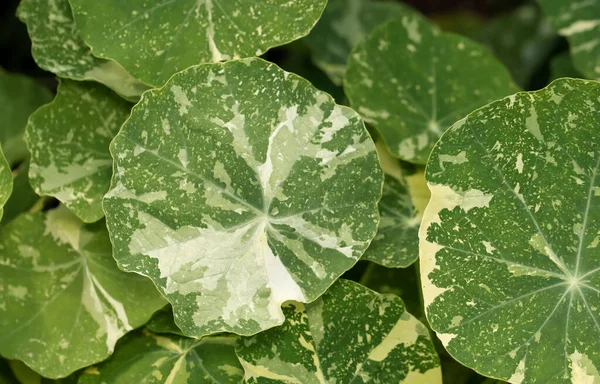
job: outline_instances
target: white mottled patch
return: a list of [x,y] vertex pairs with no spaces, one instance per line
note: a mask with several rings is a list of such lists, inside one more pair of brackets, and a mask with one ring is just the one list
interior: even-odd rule
[[523,161],[523,156],[520,152],[517,156],[516,163],[516,169],[520,175],[523,171],[524,164]]
[[171,85],[171,91],[174,97],[175,102],[179,105],[179,112],[181,116],[182,116],[188,113],[189,109],[192,105],[185,92],[180,86],[176,85]]
[[600,382],[598,369],[587,355],[581,353],[576,349],[573,353],[568,356],[570,362],[571,378],[571,383],[576,384],[596,384]]
[[515,371],[508,380],[511,383],[515,384],[519,384],[524,380],[525,376],[525,358],[519,362],[519,363]]
[[569,26],[559,30],[559,34],[563,36],[569,37],[577,34],[589,31],[600,26],[600,20],[596,19],[597,20],[578,20],[573,23]]

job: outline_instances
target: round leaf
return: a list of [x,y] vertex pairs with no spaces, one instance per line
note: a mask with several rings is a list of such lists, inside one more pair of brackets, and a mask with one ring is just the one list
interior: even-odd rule
[[116,171],[104,206],[117,260],[122,268],[151,277],[173,306],[176,323],[186,335],[197,336],[223,331],[249,335],[280,324],[285,320],[280,305],[287,300],[309,302],[316,299],[344,272],[356,263],[375,234],[378,222],[377,203],[381,195],[382,178],[374,145],[358,115],[349,108],[335,105],[330,96],[316,89],[304,80],[260,59],[248,59],[220,64],[210,64],[193,67],[174,76],[164,88],[146,93],[111,145]]
[[459,361],[485,375],[519,383],[582,383],[600,380],[600,269],[600,208],[600,170],[599,83],[562,78],[539,92],[519,93],[486,106],[456,123],[438,142],[428,162],[426,178],[433,197],[425,212],[420,232],[421,278],[428,320],[449,352]]
[[512,93],[517,90],[505,68],[483,47],[463,37],[442,32],[422,18],[414,15],[405,15],[376,28],[354,48],[349,60],[344,87],[351,104],[367,122],[377,128],[392,155],[406,161],[418,164],[424,164],[434,144],[445,130],[453,123],[475,109],[491,101]]
[[405,310],[402,300],[392,295],[380,295],[354,282],[339,280],[320,298],[311,304],[289,303],[283,308],[287,319],[283,325],[249,338],[240,338],[236,347],[236,352],[244,368],[246,383],[346,383],[397,383],[430,384],[441,383],[441,371],[438,357],[431,342],[427,328]]
[[32,155],[29,175],[31,184],[38,194],[56,197],[85,222],[95,222],[104,216],[101,204],[102,196],[108,191],[112,172],[112,160],[109,150],[109,144],[129,114],[131,105],[100,84],[62,80],[58,88],[58,94],[52,103],[37,110],[30,118],[27,129],[26,137],[29,149]]
[[154,86],[161,86],[175,73],[195,64],[241,58],[260,55],[271,47],[282,45],[306,35],[319,19],[327,0],[262,0],[189,0],[181,1],[167,0],[159,1],[139,0],[124,2],[120,0],[111,0],[100,2],[93,0],[70,0],[76,21],[84,39],[91,47],[95,55],[116,60],[138,79],[147,84]]
[[164,301],[150,281],[142,277],[119,271],[111,255],[111,246],[108,235],[103,223],[86,226],[62,206],[47,213],[24,214],[11,222],[0,231],[0,289],[3,293],[0,299],[0,354],[8,358],[20,360],[43,376],[51,378],[65,377],[76,370],[103,360],[111,354],[117,340],[127,332],[145,323],[155,311],[165,305]]

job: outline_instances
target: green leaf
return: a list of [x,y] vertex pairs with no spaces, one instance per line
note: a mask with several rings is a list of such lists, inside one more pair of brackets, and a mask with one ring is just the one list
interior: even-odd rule
[[187,0],[183,1],[165,0],[159,1],[141,0],[125,2],[118,0],[97,1],[93,0],[70,0],[75,19],[85,41],[92,47],[92,51],[96,56],[116,60],[140,81],[153,86],[162,86],[173,74],[195,64],[228,60],[260,55],[272,47],[282,45],[306,35],[315,24],[325,7],[326,0],[304,0],[300,1],[278,0],[261,1],[251,0]]
[[313,60],[318,67],[323,70],[336,85],[341,85],[346,69],[346,65],[352,48],[374,28],[389,19],[405,14],[418,14],[405,5],[389,1],[355,0],[329,0],[321,18],[305,40],[312,50]]
[[438,357],[431,342],[427,328],[405,310],[402,300],[392,295],[380,295],[352,281],[338,280],[318,301],[305,305],[294,301],[285,305],[284,310],[287,319],[283,325],[249,338],[240,338],[236,347],[236,352],[244,368],[246,383],[399,383],[417,383],[430,384],[441,383],[441,371]]
[[104,194],[108,191],[112,174],[112,160],[109,150],[110,143],[129,114],[131,105],[102,85],[89,82],[77,82],[69,80],[61,80],[56,97],[52,103],[37,110],[30,118],[26,133],[27,144],[32,155],[29,175],[32,187],[40,195],[48,195],[56,198],[64,204],[84,222],[96,222],[104,216],[101,204]]
[[36,62],[41,68],[54,73],[60,77],[76,80],[92,80],[102,83],[111,88],[124,97],[133,100],[137,99],[148,87],[134,79],[126,70],[114,61],[101,59],[93,56],[89,48],[82,40],[74,22],[72,12],[68,0],[22,0],[17,11],[17,15],[26,25],[32,41],[32,54]]
[[157,334],[161,334],[166,333],[178,335],[185,336],[177,326],[174,321],[173,311],[171,306],[169,305],[156,312],[150,320],[146,325],[146,328],[150,331]]
[[209,383],[213,384],[230,383],[241,383],[243,378],[243,371],[234,350],[236,336],[232,335],[209,336],[199,340],[171,335],[156,335],[146,331],[129,334],[118,344],[115,354],[107,361],[97,366],[86,369],[79,380],[79,384],[99,384],[103,383],[118,384],[126,384],[137,383],[152,384],[175,383],[179,384],[190,383]]
[[63,207],[45,213],[23,214],[0,230],[0,287],[4,293],[0,300],[0,354],[8,358],[20,360],[42,375],[51,378],[65,377],[78,369],[103,360],[111,354],[117,340],[127,332],[145,323],[153,312],[164,306],[164,302],[150,281],[142,277],[119,271],[111,255],[111,245],[104,223],[85,225]]
[[11,194],[13,186],[13,180],[11,171],[10,167],[5,158],[0,148],[0,220],[3,215],[3,207],[8,200]]
[[485,375],[519,383],[547,382],[560,383],[582,383],[600,380],[600,325],[600,282],[598,245],[600,241],[600,176],[600,137],[598,113],[600,86],[597,82],[562,78],[541,91],[517,94],[493,103],[471,114],[454,125],[438,142],[428,162],[426,177],[432,196],[424,215],[420,233],[421,280],[428,320],[450,354],[462,363]]
[[4,214],[1,219],[0,223],[0,227],[3,226],[15,218],[22,213],[27,211],[35,205],[40,199],[40,198],[30,186],[28,174],[29,166],[29,159],[19,165],[20,166],[13,171],[13,188],[10,197],[4,207]]
[[585,78],[574,66],[569,52],[563,52],[553,58],[550,62],[550,79],[553,80],[564,77],[581,78]]
[[470,112],[488,102],[509,94],[517,90],[505,68],[483,47],[465,38],[453,34],[441,32],[422,18],[414,15],[405,15],[376,28],[354,48],[349,61],[344,86],[351,105],[371,124],[378,130],[391,154],[403,160],[418,164],[424,164],[431,149],[441,135],[450,125]]
[[6,158],[11,165],[15,165],[26,158],[28,154],[27,149],[23,140],[23,136],[29,115],[41,105],[50,101],[52,97],[49,90],[37,83],[33,79],[17,74],[10,74],[0,69],[0,116],[2,116],[2,129],[0,129],[0,142]]
[[537,0],[552,25],[558,32],[562,36],[566,37],[570,46],[570,50],[575,68],[582,72],[585,76],[591,79],[600,80],[600,3],[595,1],[581,0]]
[[249,335],[280,324],[285,320],[280,305],[287,300],[314,301],[345,271],[351,268],[362,255],[375,234],[378,222],[377,203],[381,195],[382,177],[374,145],[358,114],[346,107],[335,105],[330,96],[316,89],[304,80],[260,59],[195,66],[174,76],[162,89],[147,92],[110,146],[116,167],[111,188],[103,203],[117,261],[123,269],[149,276],[173,305],[176,323],[186,335],[197,336],[223,331]]

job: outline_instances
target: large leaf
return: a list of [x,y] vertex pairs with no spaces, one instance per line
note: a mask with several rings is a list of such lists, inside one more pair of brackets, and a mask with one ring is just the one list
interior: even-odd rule
[[173,74],[195,64],[241,58],[260,55],[270,48],[295,40],[307,34],[319,18],[327,0],[301,0],[297,1],[281,0],[186,0],[182,1],[166,0],[159,1],[137,0],[124,2],[120,0],[70,0],[76,21],[84,39],[91,47],[95,55],[116,60],[138,79],[147,84],[155,86],[163,85]]
[[4,293],[0,301],[0,354],[8,358],[21,360],[41,375],[51,378],[64,377],[78,369],[103,360],[111,354],[117,340],[127,332],[145,323],[153,313],[164,305],[164,301],[150,281],[142,277],[119,271],[111,255],[111,245],[104,223],[85,225],[64,208],[60,207],[47,213],[23,214],[0,230],[0,287]]
[[149,87],[140,83],[128,74],[120,65],[113,61],[96,58],[81,38],[74,22],[72,12],[68,0],[22,0],[17,11],[17,15],[27,26],[32,42],[32,53],[36,62],[41,68],[54,73],[61,77],[76,80],[92,80],[100,82],[115,90],[116,92],[129,99],[135,99]]
[[365,0],[329,0],[321,18],[314,28],[305,40],[312,50],[313,59],[316,65],[324,71],[335,84],[341,85],[343,80],[349,55],[353,47],[375,27],[385,21],[403,14],[416,13],[406,6],[397,2]]
[[117,260],[122,268],[151,277],[173,306],[177,325],[188,335],[197,336],[223,331],[249,335],[280,324],[285,320],[280,305],[287,300],[309,302],[316,299],[344,272],[356,263],[375,234],[378,221],[377,202],[381,196],[382,178],[374,145],[358,115],[349,108],[335,105],[330,96],[317,90],[304,80],[260,59],[195,66],[174,76],[164,88],[146,93],[111,145],[116,171],[104,206]]
[[236,337],[232,335],[210,336],[198,340],[172,335],[158,335],[145,331],[129,334],[118,344],[115,354],[107,361],[99,365],[86,369],[79,379],[79,384],[99,384],[103,383],[118,384],[130,384],[134,383],[155,384],[172,383],[183,384],[187,383],[202,384],[241,383],[243,376],[243,370],[235,353],[234,348]]
[[240,338],[235,350],[244,367],[246,383],[369,383],[413,383],[432,384],[441,383],[441,371],[438,357],[431,342],[427,328],[405,310],[402,300],[392,295],[380,295],[352,281],[339,280],[321,298],[310,304],[291,302],[284,307],[286,322],[281,326],[248,338]]
[[509,94],[517,90],[505,68],[483,47],[463,37],[442,32],[419,16],[405,15],[376,28],[354,48],[349,61],[344,84],[344,88],[352,106],[362,115],[365,120],[377,128],[392,155],[409,162],[424,164],[431,149],[441,135],[450,125],[470,112],[488,102]]
[[95,222],[104,216],[101,204],[102,196],[108,191],[112,172],[112,159],[109,152],[109,144],[129,114],[131,105],[100,84],[67,80],[62,80],[59,86],[57,95],[53,102],[37,110],[30,118],[27,129],[26,138],[31,155],[30,183],[38,194],[56,197],[85,222]]
[[559,34],[567,38],[575,67],[589,78],[593,79],[600,80],[600,3],[596,1],[582,0],[537,0],[553,27],[557,30]]
[[3,154],[0,148],[0,220],[3,215],[3,207],[8,200],[11,194],[13,187],[13,179],[10,167]]
[[488,376],[500,378],[513,382],[591,383],[599,380],[600,358],[600,251],[600,176],[600,144],[599,83],[562,78],[539,92],[517,94],[488,105],[458,122],[440,139],[429,160],[426,175],[432,198],[425,212],[420,232],[421,278],[428,320],[448,350],[458,361]]
[[50,101],[52,97],[49,90],[37,83],[33,79],[17,74],[10,74],[0,69],[0,116],[2,116],[2,122],[0,128],[0,143],[5,156],[10,165],[14,165],[27,157],[27,149],[23,140],[23,136],[29,115],[37,108],[41,105]]

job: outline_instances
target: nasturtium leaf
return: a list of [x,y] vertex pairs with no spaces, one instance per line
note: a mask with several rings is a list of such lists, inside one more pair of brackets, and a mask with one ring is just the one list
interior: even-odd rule
[[116,60],[140,81],[153,86],[161,86],[174,74],[192,65],[261,55],[270,48],[290,42],[306,35],[318,20],[326,4],[326,0],[203,0],[165,1],[137,0],[125,2],[121,0],[107,0],[100,2],[93,0],[70,0],[77,25],[84,39],[97,56]]
[[134,383],[155,384],[172,383],[183,384],[187,383],[202,384],[241,383],[243,378],[243,370],[237,357],[234,348],[237,337],[233,335],[208,336],[199,340],[173,335],[157,335],[144,330],[129,334],[118,343],[114,355],[107,361],[97,366],[90,367],[83,372],[79,379],[79,384],[129,384]]
[[585,78],[574,66],[570,53],[566,51],[554,57],[550,62],[550,80],[553,80],[564,77],[581,78]]
[[397,160],[390,155],[382,142],[378,140],[377,147],[381,166],[384,172],[384,182],[382,198],[379,202],[380,222],[377,234],[363,255],[363,260],[369,260],[388,267],[406,267],[413,263],[418,257],[418,231],[424,209],[429,199],[429,191],[425,183],[424,170],[412,164]]
[[61,77],[76,80],[92,80],[102,83],[111,88],[124,97],[133,100],[137,99],[149,87],[135,80],[122,66],[111,60],[105,60],[93,56],[89,48],[81,38],[79,32],[76,27],[68,0],[22,0],[17,11],[17,16],[26,24],[32,43],[32,54],[38,66]]
[[371,383],[413,383],[432,384],[441,383],[441,371],[438,357],[431,342],[427,328],[405,310],[402,300],[394,295],[381,295],[351,281],[339,280],[321,298],[310,304],[291,302],[284,306],[286,320],[283,325],[251,337],[241,337],[236,347],[236,352],[244,368],[246,383]]
[[13,188],[13,178],[10,166],[4,156],[0,148],[0,220],[3,215],[3,208],[10,196]]
[[162,89],[146,92],[111,145],[115,168],[111,188],[103,203],[117,261],[122,269],[149,276],[173,306],[176,323],[186,335],[197,336],[223,331],[249,335],[280,324],[285,320],[280,305],[287,300],[306,302],[314,301],[345,271],[351,268],[362,255],[375,234],[378,221],[377,202],[381,195],[382,177],[374,145],[359,116],[349,108],[334,104],[330,96],[317,90],[306,81],[259,58],[196,66],[174,76]]
[[304,39],[312,51],[313,60],[318,67],[323,70],[336,85],[341,85],[346,69],[346,65],[352,48],[376,26],[392,18],[402,15],[417,13],[404,4],[390,1],[358,0],[329,0],[321,18],[309,35]]
[[26,133],[27,144],[31,152],[30,183],[39,195],[49,195],[57,198],[85,222],[95,222],[104,216],[101,203],[104,194],[108,191],[112,174],[112,160],[109,150],[110,143],[129,114],[131,105],[103,85],[91,82],[79,82],[62,79],[59,85],[57,95],[53,102],[40,108],[30,117]]
[[44,377],[55,378],[66,377],[77,369],[102,361],[112,353],[116,341],[127,332],[145,323],[155,311],[166,304],[151,282],[143,277],[119,271],[112,257],[111,246],[106,228],[102,222],[86,226],[63,206],[45,213],[23,214],[0,230],[0,287],[4,294],[0,296],[0,354],[8,358],[20,360]]
[[600,80],[600,2],[585,0],[537,0],[543,11],[548,18],[553,27],[557,30],[559,34],[567,38],[575,67],[585,75],[591,79]]
[[351,104],[367,122],[377,128],[391,154],[403,160],[418,164],[424,164],[431,149],[443,132],[453,123],[475,109],[489,102],[517,91],[507,71],[485,48],[466,38],[440,31],[421,17],[408,14],[387,22],[373,30],[366,38],[356,45],[351,54],[343,86]]
[[13,185],[12,192],[8,200],[4,206],[4,213],[0,221],[0,226],[4,225],[15,218],[22,213],[27,211],[33,207],[41,199],[30,186],[28,174],[29,166],[29,161],[27,160],[20,164],[17,168],[12,171],[13,177]]
[[150,331],[157,334],[168,333],[178,335],[185,336],[177,326],[174,321],[174,317],[172,307],[169,305],[156,312],[150,320],[146,325],[146,328]]
[[8,73],[0,69],[0,116],[2,116],[2,122],[0,126],[0,143],[5,156],[10,165],[15,165],[26,158],[28,154],[26,146],[23,140],[23,136],[29,115],[33,112],[40,106],[50,101],[52,97],[49,90],[37,83],[32,79],[22,75]]
[[600,149],[599,112],[600,84],[585,80],[559,79],[541,91],[517,94],[490,104],[459,121],[440,140],[429,158],[426,176],[432,195],[430,204],[426,208],[420,232],[421,281],[428,320],[450,354],[462,363],[485,375],[514,382],[590,383],[600,380],[600,268],[600,204]]

